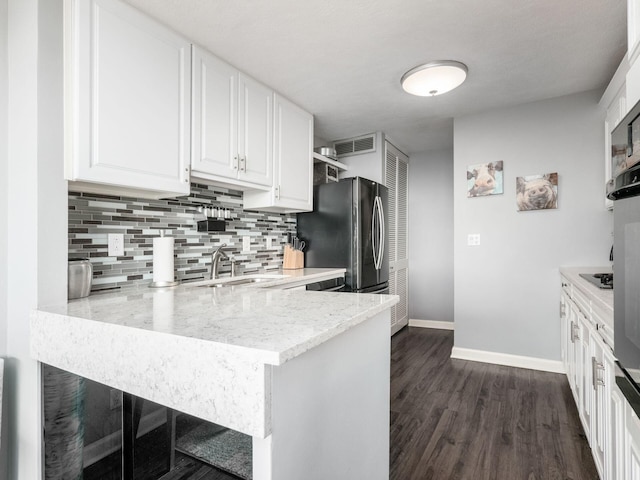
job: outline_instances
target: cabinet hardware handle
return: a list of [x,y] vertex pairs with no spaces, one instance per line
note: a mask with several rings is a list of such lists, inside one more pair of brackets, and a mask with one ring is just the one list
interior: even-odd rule
[[277,186],[275,189],[275,196],[276,200],[279,200],[280,198],[280,186]]
[[238,168],[238,156],[234,156],[234,162],[233,166],[234,170],[237,170]]
[[572,321],[571,322],[571,333],[570,331],[571,339],[572,343],[575,343],[576,340],[579,340],[579,336],[577,332],[578,328],[578,325]]
[[603,363],[597,361],[596,357],[592,357],[592,384],[595,391],[598,386],[604,386],[605,384],[604,379],[599,376],[598,372],[604,372],[605,368]]
[[244,172],[245,170],[246,162],[246,158],[244,157],[240,157],[240,171]]
[[575,343],[574,332],[574,323],[572,320],[570,323],[570,339],[572,343]]

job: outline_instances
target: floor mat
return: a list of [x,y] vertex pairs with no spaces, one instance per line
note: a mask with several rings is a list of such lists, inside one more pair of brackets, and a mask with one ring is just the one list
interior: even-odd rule
[[252,480],[252,440],[250,436],[212,423],[204,423],[176,440],[176,448],[183,453],[190,455],[204,462],[248,480]]

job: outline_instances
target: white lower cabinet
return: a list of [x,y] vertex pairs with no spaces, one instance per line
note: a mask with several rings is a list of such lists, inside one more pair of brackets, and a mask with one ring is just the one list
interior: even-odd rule
[[625,415],[624,458],[624,478],[627,480],[640,480],[640,421],[635,413],[627,403],[625,409]]
[[595,304],[585,291],[578,292],[573,284],[563,277],[560,298],[561,343],[561,356],[583,427],[590,446],[596,467],[601,479],[606,480],[640,480],[640,421],[615,383],[615,358],[611,348],[604,339],[611,337],[610,327],[604,322],[602,309]]
[[608,451],[607,445],[609,440],[608,435],[609,424],[608,419],[610,388],[607,375],[607,370],[613,370],[613,364],[609,364],[605,359],[604,350],[606,348],[598,337],[598,333],[593,329],[589,328],[590,344],[590,385],[585,388],[585,393],[588,389],[591,400],[591,447],[596,466],[601,476],[604,477],[606,458]]
[[[610,427],[608,449],[606,453],[606,470],[605,478],[616,480],[625,480],[625,472],[624,462],[625,454],[624,450],[625,440],[625,412],[626,400],[615,383],[615,378],[612,370],[607,376],[610,387],[609,408],[608,416]],[[613,358],[611,355],[611,363],[613,366]]]

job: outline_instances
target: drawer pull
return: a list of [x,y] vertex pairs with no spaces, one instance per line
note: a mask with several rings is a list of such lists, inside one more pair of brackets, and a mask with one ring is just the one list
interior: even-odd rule
[[604,373],[605,368],[603,363],[597,361],[596,357],[592,357],[592,385],[595,391],[598,386],[605,386],[604,378],[599,375],[599,371]]

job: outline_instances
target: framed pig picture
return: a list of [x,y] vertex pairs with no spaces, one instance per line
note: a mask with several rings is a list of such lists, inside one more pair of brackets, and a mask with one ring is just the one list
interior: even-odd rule
[[518,211],[525,211],[545,209],[557,209],[558,183],[558,173],[550,173],[548,174],[533,175],[521,177],[516,177],[516,198]]
[[503,194],[503,161],[495,161],[495,162],[473,165],[467,167],[467,198],[491,195]]

